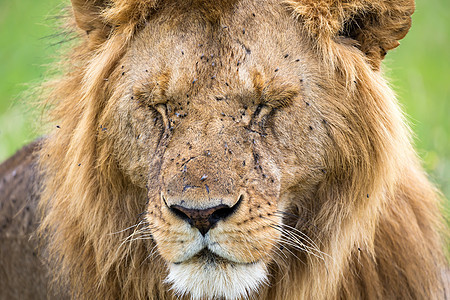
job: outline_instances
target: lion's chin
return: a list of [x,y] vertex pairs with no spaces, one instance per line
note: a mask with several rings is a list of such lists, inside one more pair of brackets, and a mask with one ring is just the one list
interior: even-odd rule
[[165,281],[171,284],[173,289],[178,296],[186,295],[190,295],[191,299],[214,299],[218,298],[227,299],[232,299],[247,298],[256,291],[263,285],[267,283],[267,272],[266,265],[262,261],[246,264],[235,263],[218,257],[199,257],[197,256],[185,262],[169,265],[169,273]]

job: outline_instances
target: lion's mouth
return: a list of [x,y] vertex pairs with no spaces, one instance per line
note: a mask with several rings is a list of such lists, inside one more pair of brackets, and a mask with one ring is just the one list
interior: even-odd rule
[[252,261],[248,262],[237,261],[226,258],[209,250],[208,248],[204,248],[204,249],[200,251],[189,259],[181,261],[173,262],[174,265],[188,264],[193,262],[198,263],[202,263],[206,266],[211,266],[232,265],[230,266],[238,265],[242,265],[242,266],[255,264],[259,262],[259,260]]
[[176,262],[172,264],[179,265],[185,263],[197,262],[201,262],[207,266],[210,265],[222,265],[226,264],[233,265],[250,265],[255,264],[259,262],[259,260],[255,261],[247,262],[240,262],[228,259],[221,256],[213,252],[206,248],[203,249],[189,259],[184,261]]

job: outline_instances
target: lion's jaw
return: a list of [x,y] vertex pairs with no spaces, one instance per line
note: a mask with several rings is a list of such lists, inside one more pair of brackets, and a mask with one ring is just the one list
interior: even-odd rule
[[169,273],[165,282],[172,284],[172,288],[177,295],[182,295],[189,294],[192,299],[213,298],[236,299],[246,297],[255,292],[264,284],[267,282],[267,273],[266,266],[262,261],[246,264],[240,264],[224,260],[210,252],[206,252],[200,257],[196,257],[182,263],[169,265]]

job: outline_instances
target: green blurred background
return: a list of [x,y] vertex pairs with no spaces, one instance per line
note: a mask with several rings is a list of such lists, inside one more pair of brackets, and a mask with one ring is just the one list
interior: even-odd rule
[[[401,46],[388,54],[384,64],[385,71],[407,115],[415,135],[416,148],[432,180],[441,188],[448,199],[450,199],[450,0],[418,0],[416,11],[413,17],[413,27],[405,39],[401,41]],[[45,77],[49,64],[56,59],[60,46],[58,42],[66,38],[58,34],[56,23],[61,10],[67,3],[60,0],[0,0],[0,162],[39,134],[34,124],[39,123],[39,114],[32,113],[33,106],[29,104],[36,96],[25,92],[30,86],[37,85]]]

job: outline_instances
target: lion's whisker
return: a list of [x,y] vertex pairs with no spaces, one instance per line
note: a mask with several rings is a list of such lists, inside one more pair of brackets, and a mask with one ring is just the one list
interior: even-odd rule
[[[308,249],[311,249],[320,253],[322,255],[328,255],[319,250],[319,247],[313,242],[311,238],[309,238],[306,234],[295,228],[291,226],[284,224],[273,223],[270,225],[276,226],[278,231],[279,228],[281,230],[280,231],[290,236],[290,238],[295,240],[294,242],[300,243],[300,244]],[[263,218],[272,222],[274,222],[268,218]],[[287,230],[282,226],[287,227],[288,230]],[[301,235],[302,237],[297,236],[297,235]],[[293,230],[294,232],[291,231]]]
[[291,230],[299,234],[308,241],[315,247],[318,249],[319,248],[318,246],[308,235],[296,228],[287,224],[280,223],[282,224],[279,225],[286,227]]
[[126,228],[115,232],[109,233],[109,235],[113,235],[118,234],[133,228],[141,225],[142,223],[142,221],[140,221],[140,222],[134,225],[130,226]]
[[[287,230],[286,229],[282,227],[287,225],[284,224],[279,224],[268,218],[262,217],[265,219],[271,222],[268,226],[273,226],[277,227],[273,229],[278,230],[286,235],[289,235],[293,242],[301,244],[304,248],[311,249],[323,254],[319,249],[318,247],[307,235],[296,229],[296,230],[296,232],[301,233],[305,238],[305,242],[311,245],[309,246],[302,241],[302,238],[295,236],[297,235],[289,230]],[[290,229],[294,229],[296,228],[294,228],[290,226],[286,226]]]
[[316,248],[312,247],[310,247],[301,242],[298,238],[291,234],[290,232],[275,224],[269,225],[269,226],[279,231],[285,235],[285,236],[280,237],[280,241],[282,241],[288,244],[293,247],[310,254],[324,261],[325,261],[323,255],[319,255],[314,252],[315,251],[320,253],[318,254],[322,254],[322,252]]
[[273,225],[281,228],[285,234],[289,235],[290,240],[291,239],[294,239],[295,241],[308,249],[311,249],[316,251],[322,255],[327,255],[319,249],[317,245],[311,241],[310,243],[310,239],[304,241],[310,244],[310,246],[304,243],[302,238],[303,237],[308,237],[304,234],[303,233],[302,237],[299,237],[293,232],[282,228],[282,225]]

